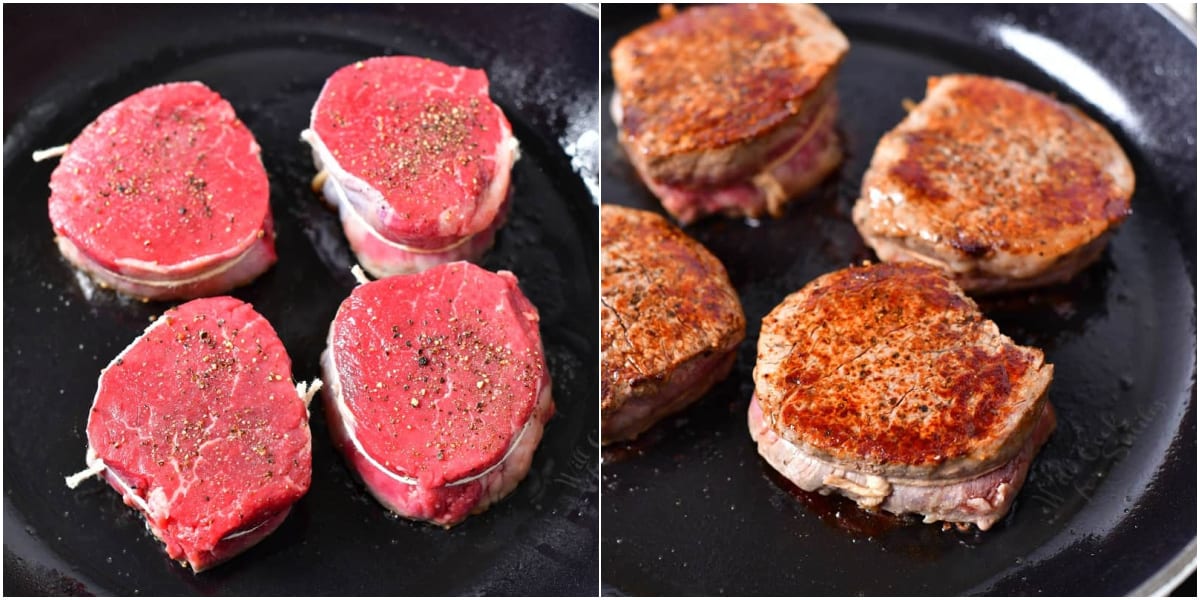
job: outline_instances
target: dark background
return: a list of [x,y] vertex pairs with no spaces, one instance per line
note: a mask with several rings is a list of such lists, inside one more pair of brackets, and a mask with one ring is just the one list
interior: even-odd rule
[[[747,333],[734,372],[695,405],[660,424],[635,444],[604,448],[602,584],[606,593],[654,594],[887,595],[1113,595],[1156,592],[1189,560],[1182,554],[1196,536],[1196,278],[1196,51],[1194,36],[1153,8],[1141,5],[969,5],[830,5],[823,8],[852,42],[839,74],[839,126],[848,154],[840,172],[811,194],[794,201],[784,217],[755,223],[715,217],[685,228],[724,262],[747,313]],[[1056,371],[1049,395],[1059,415],[1058,430],[1039,455],[1011,513],[990,531],[964,534],[858,510],[851,501],[801,492],[780,478],[758,457],[745,422],[760,319],[782,299],[816,276],[872,257],[848,217],[876,141],[904,117],[901,99],[921,100],[928,75],[966,71],[1013,78],[1080,107],[1112,131],[1134,164],[1137,180],[1132,217],[1121,227],[1102,259],[1066,286],[981,300],[981,307],[1016,342],[1043,348]],[[602,119],[602,182],[605,201],[662,212],[626,161],[607,113]],[[612,89],[607,52],[621,35],[654,18],[655,7],[605,5],[602,25],[603,99],[607,108]],[[1195,596],[1194,576],[1181,593]]]
[[[598,587],[596,205],[566,150],[597,122],[597,21],[565,6],[136,6],[5,6],[4,349],[4,587],[7,594],[45,593],[298,595],[595,594]],[[370,498],[331,447],[319,403],[313,409],[313,486],[276,533],[230,562],[198,576],[172,562],[117,493],[97,479],[68,491],[62,477],[83,468],[86,420],[99,371],[168,304],[144,304],[84,286],[54,247],[46,206],[48,178],[55,162],[31,163],[30,151],[68,142],[103,109],[151,84],[199,79],[226,97],[259,141],[269,177],[280,262],[251,285],[233,291],[272,321],[291,356],[297,381],[316,377],[329,321],[354,284],[348,269],[353,260],[336,218],[308,188],[313,172],[309,149],[298,138],[326,76],[354,60],[384,54],[414,54],[487,70],[493,97],[509,117],[524,154],[513,171],[513,210],[482,266],[513,271],[542,316],[542,331],[557,407],[528,476],[509,498],[451,530],[396,519]]]

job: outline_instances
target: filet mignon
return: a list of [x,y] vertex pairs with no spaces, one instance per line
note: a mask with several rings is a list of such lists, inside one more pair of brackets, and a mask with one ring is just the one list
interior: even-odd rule
[[[227,296],[195,300],[168,310],[103,370],[88,421],[87,475],[98,472],[122,495],[126,504],[142,512],[148,528],[166,545],[167,555],[199,572],[221,563],[260,541],[282,523],[293,503],[307,492],[311,477],[311,446],[306,397],[292,384],[290,359],[271,325],[248,304]],[[67,479],[73,488],[79,477]]]
[[71,263],[104,285],[136,297],[159,300],[189,298],[218,294],[253,280],[275,262],[274,233],[269,203],[268,181],[257,143],[228,102],[199,82],[153,85],[107,109],[69,145],[50,179],[49,215],[60,251]]
[[658,214],[603,203],[601,210],[601,369],[601,443],[634,439],[662,418],[680,410],[701,397],[713,385],[726,377],[734,364],[736,349],[745,336],[745,319],[739,299],[721,263],[701,245]]
[[326,200],[337,207],[351,247],[364,269],[377,276],[416,272],[448,261],[477,259],[490,246],[506,212],[511,169],[518,156],[518,145],[505,114],[488,96],[488,80],[484,71],[447,65],[429,59],[405,56],[366,59],[338,70],[328,79],[312,111],[311,125],[300,136],[311,145],[319,175],[314,187],[320,187]]
[[324,405],[334,441],[371,492],[386,508],[404,517],[450,527],[508,495],[525,476],[554,407],[538,326],[538,312],[519,290],[516,278],[509,272],[492,273],[467,262],[454,262],[412,275],[395,276],[359,285],[341,305],[331,327],[321,362],[326,383]]
[[784,300],[763,321],[754,376],[755,392],[749,412],[750,432],[765,460],[803,490],[844,494],[866,508],[922,515],[926,522],[942,521],[988,528],[1006,514],[1023,482],[1033,456],[1054,428],[1054,414],[1045,394],[1054,373],[1040,350],[1016,345],[980,313],[976,305],[941,271],[922,265],[877,264],[846,269],[821,276]]
[[808,5],[755,5],[696,6],[640,28],[618,41],[611,51],[614,82],[613,116],[619,127],[619,139],[640,176],[673,216],[685,223],[715,212],[737,215],[780,214],[786,201],[818,183],[841,162],[840,143],[833,129],[836,113],[836,71],[849,46],[845,37],[819,9]]
[[1067,281],[1101,255],[1112,230],[1129,215],[1134,183],[1133,168],[1117,143],[1104,128],[1073,107],[1012,81],[973,75],[952,75],[929,78],[926,97],[899,125],[881,139],[863,180],[861,196],[853,209],[853,221],[865,239],[883,261],[922,262],[947,270],[965,290],[984,292],[1019,289]]

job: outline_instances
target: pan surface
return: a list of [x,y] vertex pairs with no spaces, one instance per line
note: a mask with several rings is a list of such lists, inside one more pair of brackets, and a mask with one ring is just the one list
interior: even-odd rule
[[[602,588],[606,594],[940,595],[999,594],[1106,595],[1167,592],[1194,568],[1196,525],[1195,289],[1196,259],[1196,48],[1193,35],[1147,6],[830,6],[824,8],[852,42],[839,76],[839,126],[849,154],[842,168],[821,189],[793,203],[783,218],[755,223],[715,218],[685,228],[724,262],[747,310],[747,333],[734,372],[695,405],[660,424],[635,444],[604,448]],[[873,257],[848,218],[876,141],[904,117],[901,99],[921,100],[927,76],[963,71],[995,75],[1025,82],[1082,108],[1114,133],[1132,160],[1138,177],[1132,217],[1122,226],[1101,261],[1064,287],[982,300],[983,310],[1020,343],[1041,346],[1056,369],[1050,397],[1059,414],[1059,428],[1040,454],[1010,516],[986,533],[963,533],[860,511],[850,501],[801,492],[779,477],[758,456],[745,424],[761,318],[787,295],[821,274]],[[661,211],[628,164],[607,114],[602,120],[602,201]],[[613,90],[607,52],[621,35],[654,18],[654,7],[604,5],[602,22],[603,100],[607,107]]]
[[[595,161],[597,141],[597,24],[594,18],[565,6],[211,6],[5,7],[4,279],[4,584],[6,593],[309,595],[420,595],[465,594],[594,595],[597,588],[597,327]],[[508,499],[450,531],[393,518],[363,490],[332,447],[319,402],[313,408],[313,486],[276,533],[233,561],[198,576],[170,561],[135,513],[104,483],[96,479],[68,491],[62,478],[83,466],[86,420],[100,370],[169,304],[131,302],[84,284],[55,250],[46,207],[48,177],[55,164],[30,162],[32,150],[68,142],[103,109],[152,83],[200,79],[228,99],[260,143],[270,182],[280,260],[269,272],[232,295],[251,303],[274,324],[292,359],[297,381],[314,378],[330,320],[355,283],[348,269],[353,260],[336,217],[308,189],[313,170],[309,149],[298,139],[325,79],[336,69],[359,59],[386,54],[412,54],[487,70],[493,97],[511,120],[524,154],[513,172],[513,212],[482,264],[490,270],[511,269],[542,316],[542,332],[559,412],[549,423],[528,476]]]

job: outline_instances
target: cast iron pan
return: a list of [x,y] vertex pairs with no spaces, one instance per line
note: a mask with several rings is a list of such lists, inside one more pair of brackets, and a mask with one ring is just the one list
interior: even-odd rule
[[[1196,526],[1195,292],[1196,84],[1194,38],[1155,10],[1144,6],[833,6],[824,9],[852,41],[839,78],[839,125],[849,153],[844,166],[821,189],[793,204],[784,217],[754,226],[740,220],[710,219],[686,229],[725,263],[745,306],[748,333],[733,374],[694,406],[661,424],[633,446],[604,449],[602,586],[606,593],[653,594],[893,595],[1018,594],[1107,595],[1168,590],[1194,566]],[[760,320],[777,302],[818,275],[871,257],[848,217],[877,139],[903,118],[902,99],[922,99],[927,75],[963,71],[997,75],[1021,81],[1079,106],[1110,129],[1131,157],[1138,177],[1133,213],[1098,264],[1062,288],[984,300],[982,307],[1016,341],[1041,347],[1056,368],[1050,396],[1059,414],[1059,428],[1038,458],[1010,516],[987,533],[958,534],[927,525],[864,513],[847,501],[800,492],[779,479],[757,455],[745,422]],[[633,174],[607,117],[602,120],[602,201],[661,210]],[[601,50],[606,53],[620,36],[654,17],[654,8],[604,6]],[[613,90],[605,62],[604,102]]]
[[[465,6],[148,7],[5,7],[4,279],[4,584],[6,593],[293,595],[594,594],[597,588],[596,231],[597,208],[588,187],[594,187],[597,133],[597,21],[565,6]],[[511,269],[542,315],[542,331],[558,408],[527,477],[508,499],[450,531],[393,518],[361,488],[330,444],[324,416],[316,403],[312,412],[314,474],[311,489],[276,533],[229,563],[198,576],[170,561],[137,514],[97,479],[68,491],[62,477],[82,467],[86,420],[100,369],[168,305],[124,300],[107,291],[86,292],[53,245],[46,204],[51,163],[32,164],[31,150],[68,142],[107,106],[153,83],[199,79],[226,97],[260,142],[270,181],[280,260],[267,274],[233,295],[252,303],[277,329],[293,361],[297,380],[315,377],[328,325],[352,285],[350,253],[335,217],[310,191],[311,157],[298,137],[327,75],[357,59],[384,54],[414,54],[487,70],[495,99],[508,114],[524,155],[515,168],[513,213],[482,265],[491,270]]]

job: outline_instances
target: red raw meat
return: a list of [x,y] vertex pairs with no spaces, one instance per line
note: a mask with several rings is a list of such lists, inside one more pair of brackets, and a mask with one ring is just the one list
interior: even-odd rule
[[266,537],[283,521],[293,504],[308,491],[311,477],[311,440],[306,403],[292,383],[290,359],[271,325],[249,305],[228,296],[195,300],[167,311],[102,371],[87,428],[89,446],[87,461],[91,472],[100,471],[128,505],[142,511],[149,529],[166,544],[167,554],[198,572],[225,561]]
[[69,261],[101,282],[133,296],[162,300],[214,295],[251,281],[276,261],[267,176],[259,156],[260,149],[249,129],[238,119],[229,103],[199,82],[164,84],[148,88],[108,108],[70,144],[50,179],[49,213],[60,250]]
[[517,144],[504,113],[488,96],[488,80],[484,71],[446,65],[429,59],[405,56],[371,58],[342,68],[331,76],[314,106],[310,128],[301,135],[313,148],[314,161],[324,177],[318,180],[327,201],[338,206],[351,246],[366,270],[378,276],[420,271],[434,264],[477,258],[491,245],[495,230],[503,220],[512,166],[518,156]]
[[526,474],[546,422],[554,412],[549,375],[543,354],[536,309],[521,293],[511,272],[492,273],[466,262],[455,262],[412,275],[390,277],[358,286],[342,304],[332,325],[322,363],[325,380],[325,410],[335,442],[378,500],[401,516],[450,526],[483,509],[511,492]]

